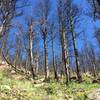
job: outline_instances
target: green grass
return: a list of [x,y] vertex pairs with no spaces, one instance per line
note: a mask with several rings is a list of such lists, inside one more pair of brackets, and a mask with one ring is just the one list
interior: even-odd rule
[[73,82],[70,83],[69,86],[67,86],[63,83],[59,83],[55,81],[52,78],[49,83],[44,83],[44,85],[36,86],[38,84],[33,84],[33,82],[26,80],[27,79],[23,80],[15,79],[9,72],[5,70],[6,71],[0,71],[0,100],[67,100],[67,98],[69,98],[73,97],[74,99],[75,100],[85,100],[85,96],[91,91],[93,91],[91,90],[98,88],[96,89],[100,88],[100,85],[98,84],[94,84],[87,82],[87,81],[80,84]]

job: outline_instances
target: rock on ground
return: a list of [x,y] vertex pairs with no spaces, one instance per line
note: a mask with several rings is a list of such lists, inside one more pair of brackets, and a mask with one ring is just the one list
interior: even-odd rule
[[94,90],[90,93],[87,95],[87,99],[85,100],[100,100],[100,89],[96,89]]

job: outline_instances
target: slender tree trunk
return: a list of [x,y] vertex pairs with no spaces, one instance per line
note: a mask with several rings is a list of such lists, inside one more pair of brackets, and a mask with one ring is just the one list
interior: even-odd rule
[[75,35],[73,27],[72,16],[70,14],[70,24],[72,36],[73,45],[74,49],[75,59],[76,66],[77,76],[78,81],[81,82],[82,80],[81,74],[80,71],[80,63],[78,59],[78,52],[76,46],[76,42]]
[[15,68],[14,71],[15,69],[15,73],[17,68],[16,63],[16,59],[14,59],[14,64]]
[[68,54],[66,50],[67,48],[66,39],[66,35],[63,31],[63,51],[64,63],[65,68],[66,80],[66,84],[68,84],[70,80],[69,71],[68,59],[67,55],[68,57]]
[[51,37],[52,39],[52,58],[53,62],[54,74],[54,78],[57,79],[58,77],[57,76],[57,72],[55,64],[55,60],[54,47],[54,35],[53,32]]
[[48,56],[47,47],[46,36],[44,36],[44,49],[45,61],[45,80],[48,80],[49,76],[48,61]]
[[25,71],[27,74],[27,72],[28,60],[26,58],[24,69],[25,67]]
[[2,43],[1,52],[2,61],[3,60],[2,53],[3,52],[4,52],[6,56],[7,52],[6,46],[7,44],[8,33],[7,34],[6,33],[2,39]]
[[97,74],[96,73],[96,66],[94,62],[93,64],[93,70],[94,76],[95,78]]
[[94,17],[93,17],[95,21],[96,13],[96,7],[95,0],[92,0],[94,8],[94,12],[92,13],[94,13]]
[[76,68],[78,81],[81,82],[82,80],[81,74],[80,71],[80,63],[78,59],[78,52],[75,45],[75,40],[73,40],[74,50],[75,56]]
[[32,29],[32,25],[30,25],[30,29],[29,38],[29,57],[31,70],[33,79],[35,79],[36,76],[35,73],[33,66],[33,55],[32,46],[33,42],[32,44],[32,37],[33,39],[32,35],[33,33]]
[[96,69],[96,65],[95,54],[93,50],[92,49],[93,60],[91,60],[91,62],[93,66],[93,74],[95,78],[97,76]]
[[36,56],[35,67],[36,65],[35,69],[36,75],[38,73],[39,65],[39,61],[38,56]]
[[78,58],[78,52],[76,46],[76,42],[75,35],[73,27],[73,19],[71,14],[73,13],[70,11],[70,26],[72,35],[72,39],[74,50],[75,57],[76,69],[77,73],[76,71],[77,75],[77,78],[80,83],[82,80],[81,74],[80,71],[80,64]]

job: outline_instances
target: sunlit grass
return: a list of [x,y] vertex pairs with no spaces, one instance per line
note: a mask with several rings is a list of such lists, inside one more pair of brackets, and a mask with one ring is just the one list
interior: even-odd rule
[[66,95],[74,97],[75,100],[85,100],[85,96],[92,91],[92,90],[98,88],[96,89],[100,88],[100,85],[98,84],[92,84],[91,82],[87,82],[87,80],[80,84],[76,82],[71,82],[67,87],[64,83],[60,82],[59,83],[56,81],[52,79],[48,82],[43,85],[41,85],[37,87],[35,86],[37,85],[32,83],[34,82],[24,79],[26,80],[16,80],[16,79],[11,77],[11,73],[10,75],[9,72],[4,71],[0,71],[0,100],[12,100],[17,98],[17,100],[66,100]]

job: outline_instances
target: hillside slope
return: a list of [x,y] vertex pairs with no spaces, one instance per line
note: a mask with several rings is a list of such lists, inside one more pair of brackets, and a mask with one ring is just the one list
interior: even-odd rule
[[27,80],[25,76],[19,74],[13,73],[11,74],[10,70],[7,69],[9,68],[3,68],[3,71],[1,68],[0,73],[0,100],[86,100],[86,98],[85,98],[92,90],[97,89],[99,88],[100,90],[100,85],[96,83],[96,84],[89,83],[89,81],[84,82],[80,84],[79,84],[75,82],[71,82],[69,86],[66,87],[65,84],[60,82],[60,83],[57,82],[52,79],[48,83],[44,82],[43,81],[42,79],[34,81],[30,80]]

